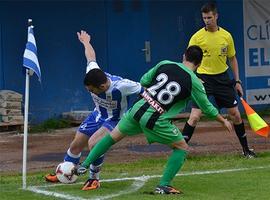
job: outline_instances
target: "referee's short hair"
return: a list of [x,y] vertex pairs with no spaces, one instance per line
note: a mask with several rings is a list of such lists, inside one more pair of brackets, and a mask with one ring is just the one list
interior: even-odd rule
[[192,45],[188,47],[185,52],[185,57],[186,61],[188,61],[194,64],[195,66],[201,63],[203,56],[203,52],[201,48],[199,46],[195,45]]
[[209,2],[205,4],[201,7],[201,12],[204,13],[208,13],[212,11],[215,15],[217,12],[217,7],[215,3],[213,2]]
[[90,70],[85,76],[84,80],[84,84],[85,86],[89,86],[90,85],[98,88],[99,87],[103,84],[105,84],[107,81],[107,77],[105,73],[100,69],[95,68],[95,69]]

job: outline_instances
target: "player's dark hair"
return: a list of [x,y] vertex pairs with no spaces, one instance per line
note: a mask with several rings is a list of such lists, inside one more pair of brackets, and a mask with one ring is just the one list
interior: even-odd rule
[[193,46],[189,46],[186,50],[185,53],[185,57],[186,61],[188,61],[194,64],[195,66],[201,63],[203,57],[203,53],[201,48],[200,47],[196,45],[191,45]]
[[89,86],[90,85],[98,88],[99,87],[101,86],[99,85],[105,84],[107,81],[107,77],[106,75],[102,70],[98,69],[93,69],[89,71],[85,76],[84,80],[84,84],[85,86]]
[[214,14],[217,13],[217,8],[215,3],[213,2],[209,2],[205,4],[201,7],[201,12],[204,13],[208,13],[212,11]]

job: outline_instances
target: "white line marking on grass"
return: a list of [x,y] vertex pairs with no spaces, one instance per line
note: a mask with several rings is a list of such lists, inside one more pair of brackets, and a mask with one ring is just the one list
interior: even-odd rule
[[[76,196],[74,196],[58,192],[53,192],[42,189],[38,189],[42,187],[35,186],[31,186],[26,189],[26,190],[31,191],[35,193],[42,194],[47,196],[51,196],[64,199],[71,200],[103,200],[108,199],[130,193],[135,192],[144,186],[145,182],[150,178],[142,176],[142,177],[135,178],[137,177],[132,178],[114,179],[108,179],[101,182],[110,182],[128,180],[134,180],[133,184],[125,190],[120,191],[116,193],[92,198],[88,199]],[[54,184],[56,186],[63,185],[65,184]],[[73,185],[75,184],[71,184],[69,185]]]
[[[142,175],[144,176],[134,177],[119,178],[113,179],[105,179],[100,181],[103,182],[110,182],[121,181],[134,180],[133,184],[127,189],[116,193],[99,197],[91,198],[84,198],[70,195],[58,192],[54,192],[48,191],[42,188],[46,188],[64,185],[69,186],[68,184],[56,184],[40,186],[30,186],[26,188],[26,190],[45,195],[70,200],[101,200],[108,199],[130,193],[135,192],[144,186],[145,182],[152,178],[158,178],[163,176],[161,175],[147,175],[149,176]],[[230,169],[220,170],[198,171],[181,173],[176,175],[177,176],[186,176],[199,175],[218,174],[231,172],[244,171],[270,168],[270,166],[259,166],[261,167],[241,168]],[[76,182],[78,183],[71,184],[69,185],[79,184],[83,184],[83,182]]]
[[[143,176],[135,177],[127,177],[121,178],[109,179],[105,179],[99,181],[101,182],[116,182],[121,181],[136,180],[141,180],[149,177],[144,175]],[[45,185],[41,186],[36,186],[34,187],[42,188],[46,188],[60,186],[66,185],[67,186],[75,185],[84,184],[84,182],[74,182],[76,183],[69,184],[59,183],[53,184],[49,183]]]
[[31,187],[27,187],[26,190],[31,191],[35,193],[42,194],[48,196],[50,196],[64,199],[69,200],[89,200],[81,197],[77,197],[70,195],[57,192],[53,192],[45,190],[39,189],[38,188],[34,186],[29,186]]
[[122,191],[120,191],[114,194],[108,195],[103,196],[94,198],[90,200],[103,200],[108,199],[130,193],[135,192],[144,186],[145,182],[150,178],[143,177],[139,179],[136,179],[136,181],[134,181],[132,185],[127,189]]

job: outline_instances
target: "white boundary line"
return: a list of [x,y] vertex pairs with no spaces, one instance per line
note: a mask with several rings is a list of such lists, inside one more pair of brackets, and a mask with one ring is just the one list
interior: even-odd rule
[[[135,192],[144,186],[145,182],[152,178],[158,178],[163,176],[161,175],[151,175],[147,176],[143,175],[144,176],[132,177],[121,178],[111,179],[105,179],[100,181],[103,182],[110,182],[121,181],[134,180],[133,184],[128,188],[126,190],[120,191],[116,193],[99,197],[91,198],[84,198],[70,195],[58,192],[54,192],[48,191],[42,188],[56,187],[54,186],[69,185],[65,184],[58,184],[39,186],[30,186],[25,189],[27,190],[36,193],[45,195],[64,199],[69,200],[101,200],[108,199],[130,193]],[[241,168],[230,169],[220,170],[198,171],[182,173],[175,175],[178,176],[186,176],[199,175],[218,174],[232,172],[242,171],[246,171],[260,169],[265,169],[270,168],[270,166],[259,166],[261,167]],[[81,184],[84,182],[77,182],[79,183],[69,184],[72,185],[77,184]]]
[[[35,193],[42,194],[47,196],[51,196],[64,199],[71,200],[103,200],[108,199],[130,193],[135,192],[144,186],[145,182],[150,178],[146,177],[143,177],[137,178],[135,177],[131,179],[122,179],[125,180],[134,180],[133,184],[128,188],[125,190],[117,192],[117,193],[106,195],[99,197],[90,198],[86,199],[81,197],[69,195],[67,194],[57,192],[53,192],[42,189],[38,189],[45,186],[37,187],[39,186],[31,186],[26,189],[26,190],[31,191]],[[107,179],[100,182],[106,182],[121,181],[120,179]],[[54,184],[54,186],[65,185],[63,184]],[[76,184],[80,184],[78,183],[74,183]],[[74,185],[74,184],[70,184],[70,185]]]

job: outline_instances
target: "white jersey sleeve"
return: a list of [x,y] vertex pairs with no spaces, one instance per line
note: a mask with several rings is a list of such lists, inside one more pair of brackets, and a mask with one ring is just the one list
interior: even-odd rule
[[135,82],[128,79],[122,79],[121,81],[120,79],[117,85],[118,89],[122,92],[123,95],[128,96],[134,94],[138,94],[142,92],[143,90],[143,89],[140,83],[139,82]]
[[86,72],[87,74],[90,70],[95,69],[95,68],[100,69],[100,68],[97,63],[98,62],[93,61],[89,61],[86,68]]

